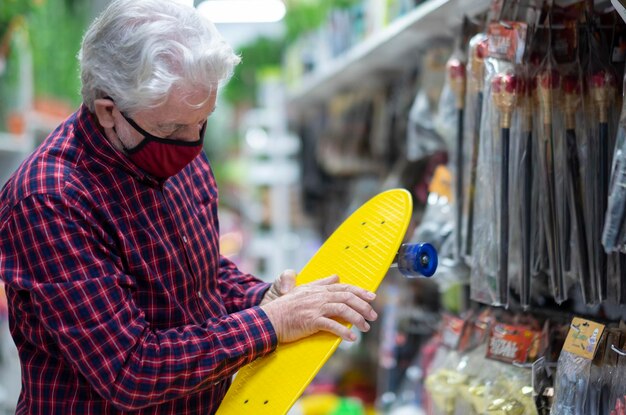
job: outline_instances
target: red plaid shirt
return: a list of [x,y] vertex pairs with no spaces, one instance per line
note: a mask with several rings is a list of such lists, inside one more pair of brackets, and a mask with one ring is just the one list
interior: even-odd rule
[[114,414],[131,411],[137,414],[210,414],[216,410],[229,385],[231,375],[247,363],[274,350],[278,339],[265,313],[257,306],[269,285],[239,271],[231,261],[219,255],[216,184],[204,153],[177,175],[161,183],[147,176],[109,143],[87,109],[83,107],[57,128],[12,176],[0,195],[0,278],[6,283],[11,331],[21,358],[23,384],[17,414]]

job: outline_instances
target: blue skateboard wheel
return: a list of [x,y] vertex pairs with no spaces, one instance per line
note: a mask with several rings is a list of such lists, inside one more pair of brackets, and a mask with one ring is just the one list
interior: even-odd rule
[[430,243],[411,243],[407,244],[403,244],[400,249],[398,254],[397,263],[398,268],[402,274],[408,277],[420,277],[418,276],[430,277],[435,274],[438,264],[438,256],[435,248]]

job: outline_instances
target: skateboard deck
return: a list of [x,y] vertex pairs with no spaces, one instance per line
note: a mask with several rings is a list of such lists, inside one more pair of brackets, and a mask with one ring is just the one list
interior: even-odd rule
[[[303,284],[335,274],[339,275],[340,282],[355,285],[374,292],[386,274],[402,242],[412,214],[412,199],[410,193],[402,189],[394,189],[379,194],[368,201],[347,218],[326,241],[300,272],[297,277],[297,285]],[[216,414],[220,415],[267,414],[275,415],[286,414],[341,342],[341,338],[328,332],[321,332],[298,341],[279,345],[273,353],[254,361],[241,369],[234,378],[233,382]]]

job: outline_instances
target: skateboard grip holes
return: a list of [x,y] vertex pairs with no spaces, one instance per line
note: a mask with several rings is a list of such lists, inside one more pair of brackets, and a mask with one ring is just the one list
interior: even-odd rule
[[266,405],[270,402],[267,400],[266,400],[264,401],[264,405]]
[[247,398],[244,402],[244,404],[247,404],[249,401]]
[[386,221],[384,219],[382,222],[381,220],[381,226],[383,223],[384,225]]
[[370,248],[369,247],[369,245],[365,245],[364,249]]
[[362,222],[361,225],[366,225],[367,222]]
[[346,246],[345,248],[346,250],[350,248],[350,246]]

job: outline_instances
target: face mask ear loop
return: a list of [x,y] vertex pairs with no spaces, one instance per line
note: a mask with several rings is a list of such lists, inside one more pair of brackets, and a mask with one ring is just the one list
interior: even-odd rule
[[130,151],[130,150],[126,145],[121,138],[121,137],[117,132],[115,126],[113,126],[113,130],[124,151],[124,152],[128,154]]
[[165,138],[155,136],[146,131],[142,128],[131,118],[124,113],[125,112],[120,111],[121,114],[128,123],[138,132],[143,135],[144,139],[145,138],[156,140],[162,140]]
[[[144,136],[142,142],[147,138],[150,137],[158,138],[151,135],[145,131],[140,127],[129,117],[122,111],[118,110],[124,119],[136,130]],[[125,153],[130,154],[138,149],[141,144],[136,147],[132,148],[128,147],[121,138],[117,131],[114,125],[113,130]],[[103,98],[111,100],[115,105],[115,100],[108,95]]]

